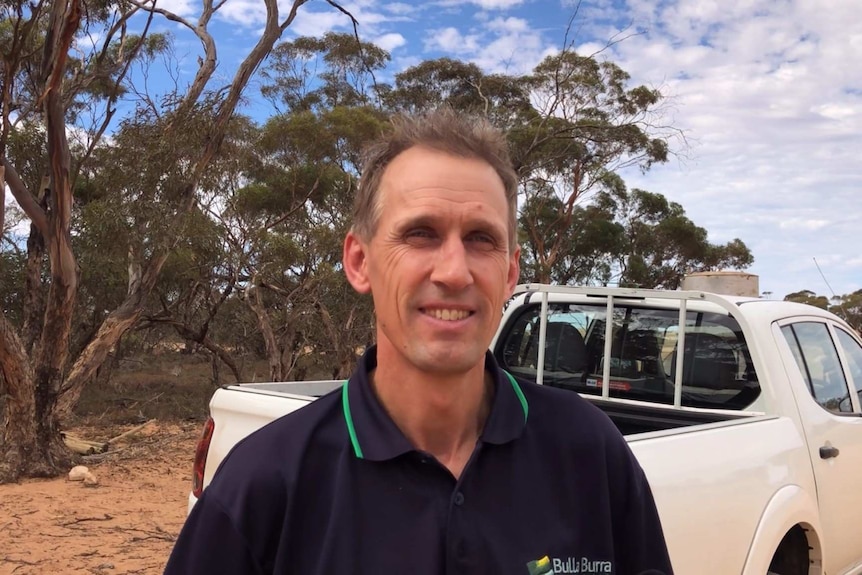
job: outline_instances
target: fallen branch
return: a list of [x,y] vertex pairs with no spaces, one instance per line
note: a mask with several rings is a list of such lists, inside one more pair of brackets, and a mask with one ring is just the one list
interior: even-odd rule
[[79,523],[90,521],[108,521],[114,519],[114,517],[106,513],[101,516],[97,516],[76,518],[72,521],[61,523],[60,526],[68,526]]
[[158,534],[151,534],[144,536],[136,536],[131,538],[128,542],[138,542],[146,540],[156,539],[165,541],[172,542],[176,541],[176,537],[166,533],[162,533]]
[[65,432],[61,432],[61,435],[66,446],[74,452],[83,455],[89,455],[106,452],[109,447],[109,443],[96,442],[85,440]]
[[152,419],[140,425],[117,436],[108,440],[106,445],[111,445],[126,438],[139,432],[151,423],[155,422],[155,419]]

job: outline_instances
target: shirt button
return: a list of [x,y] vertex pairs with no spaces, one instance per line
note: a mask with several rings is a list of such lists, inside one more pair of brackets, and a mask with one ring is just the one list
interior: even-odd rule
[[460,506],[463,505],[464,501],[464,495],[459,491],[455,493],[453,501],[456,506]]

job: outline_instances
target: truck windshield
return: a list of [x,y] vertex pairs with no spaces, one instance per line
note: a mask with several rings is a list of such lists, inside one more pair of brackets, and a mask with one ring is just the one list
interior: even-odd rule
[[[731,409],[743,409],[752,403],[761,392],[742,330],[734,318],[720,313],[689,311],[686,316],[685,347],[683,352],[682,405],[693,407]],[[673,404],[678,348],[679,314],[677,310],[618,305],[613,309],[609,396]],[[543,384],[590,394],[601,395],[607,315],[607,307],[601,304],[551,304],[547,322],[543,376]],[[499,363],[517,377],[536,381],[541,305],[531,304],[505,326],[496,354]]]

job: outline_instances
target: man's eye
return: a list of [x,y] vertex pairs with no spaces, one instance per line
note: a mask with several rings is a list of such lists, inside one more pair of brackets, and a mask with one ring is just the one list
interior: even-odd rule
[[434,234],[432,230],[425,228],[418,228],[409,230],[405,234],[406,239],[430,239],[434,237]]
[[467,240],[471,242],[476,242],[482,244],[495,245],[496,241],[494,237],[486,233],[482,232],[478,232],[468,235]]

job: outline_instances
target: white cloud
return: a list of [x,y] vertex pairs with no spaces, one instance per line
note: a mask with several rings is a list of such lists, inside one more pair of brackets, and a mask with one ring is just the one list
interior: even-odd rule
[[474,53],[479,50],[479,44],[480,36],[475,34],[462,34],[457,28],[451,27],[439,29],[430,31],[425,41],[425,50],[439,50],[460,55]]
[[227,0],[218,13],[220,18],[244,27],[249,27],[258,26],[265,23],[266,15],[266,9],[263,3],[255,0]]
[[166,10],[182,17],[186,17],[199,14],[200,8],[200,3],[193,0],[159,0],[158,7]]
[[394,57],[392,63],[394,72],[397,73],[401,72],[409,68],[417,65],[421,63],[422,59],[417,56],[404,56],[402,57]]
[[424,44],[426,51],[439,51],[451,54],[473,62],[487,72],[516,74],[529,72],[543,58],[557,49],[554,45],[545,41],[541,31],[533,29],[526,19],[512,17],[499,17],[486,21],[465,33],[453,26],[429,31]]
[[400,2],[391,2],[393,3],[384,4],[382,7],[383,10],[392,14],[402,16],[411,16],[417,14],[421,9],[421,7]]
[[[353,31],[352,21],[347,15],[323,3],[311,11],[309,3],[299,8],[295,20],[288,29],[289,33],[298,36],[308,36],[319,37],[330,31]],[[400,13],[396,2],[395,10],[387,14],[380,11],[380,6],[372,0],[355,0],[351,2],[343,2],[339,4],[357,20],[361,37],[367,37],[380,34],[382,25],[393,22],[406,21],[410,18]],[[228,0],[218,13],[223,20],[245,27],[258,27],[265,23],[266,15],[266,6],[258,0]],[[278,0],[281,21],[288,15],[293,4],[292,0]],[[384,8],[393,6],[387,4]]]
[[506,10],[522,4],[524,0],[473,0],[472,3],[484,10]]
[[643,176],[637,173],[627,174],[629,184],[660,192],[683,205],[692,219],[709,230],[711,239],[723,242],[738,236],[752,248],[756,261],[751,271],[761,274],[761,287],[782,295],[804,288],[826,293],[812,258],[816,258],[838,293],[847,293],[862,286],[859,269],[844,265],[862,240],[862,179],[856,158],[862,146],[862,28],[856,0],[839,0],[827,7],[812,0],[717,2],[710,0],[679,0],[657,4],[651,0],[628,0],[631,19],[648,32],[615,45],[607,55],[632,74],[634,82],[665,83],[665,91],[672,96],[676,122],[696,144],[691,150],[692,161],[684,165],[664,165]]
[[379,36],[372,41],[373,43],[386,51],[391,52],[397,48],[401,47],[407,44],[406,40],[400,33],[390,33]]
[[320,37],[328,32],[340,29],[345,29],[351,25],[349,18],[340,12],[333,10],[319,10],[313,11],[301,9],[296,19],[289,29],[291,33],[300,36]]
[[489,22],[488,25],[489,29],[501,33],[530,33],[530,25],[525,19],[513,17],[509,17],[507,18],[497,18]]
[[808,219],[796,217],[793,217],[779,222],[779,227],[783,229],[796,230],[794,231],[803,230],[816,231],[824,228],[833,223],[828,220],[820,219]]
[[508,10],[523,4],[525,0],[470,0],[466,1],[462,0],[440,0],[436,5],[446,7],[460,7],[466,5],[473,5],[483,10],[491,11],[492,10]]

